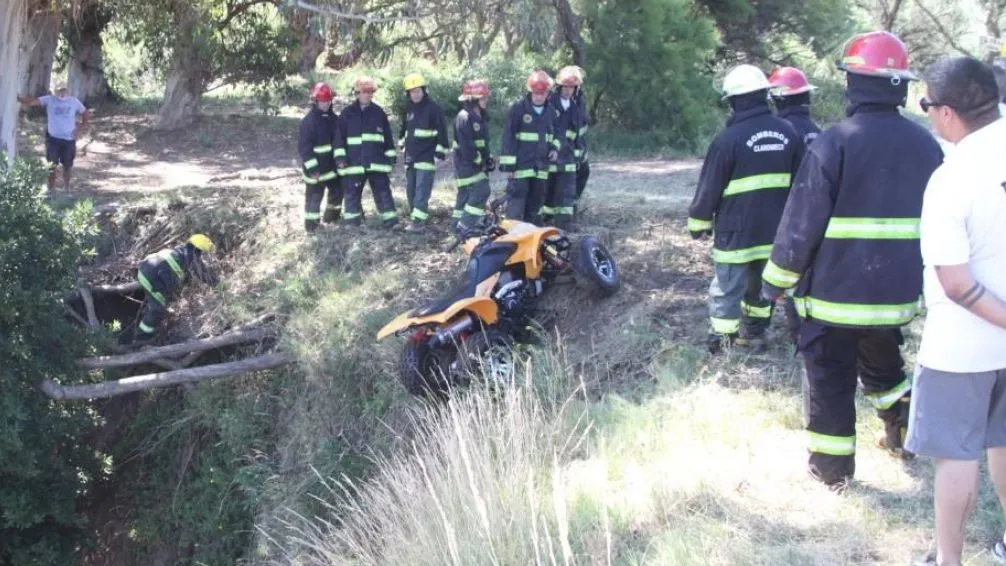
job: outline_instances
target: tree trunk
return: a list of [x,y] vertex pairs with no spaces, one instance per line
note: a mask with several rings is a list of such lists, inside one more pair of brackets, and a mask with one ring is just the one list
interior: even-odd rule
[[16,126],[18,114],[17,90],[20,84],[18,72],[21,68],[19,48],[25,27],[26,0],[0,0],[0,35],[3,39],[0,43],[0,152],[5,153],[11,163],[16,154]]
[[187,0],[175,0],[170,3],[174,22],[178,31],[176,43],[173,47],[171,70],[168,76],[163,99],[153,128],[157,130],[174,130],[192,125],[199,117],[202,95],[210,81],[211,75],[209,71],[211,64],[204,49],[200,49],[199,37],[208,31],[199,27],[205,24],[200,21],[201,15]]
[[37,97],[49,93],[53,61],[61,30],[61,13],[47,10],[40,10],[29,16],[24,38],[27,57],[25,63],[25,71],[21,81],[20,94],[26,96]]
[[558,22],[564,37],[573,52],[573,59],[574,63],[582,68],[586,67],[587,46],[582,34],[582,30],[583,18],[574,12],[568,0],[552,0],[558,14]]
[[86,105],[95,105],[115,97],[108,83],[103,64],[103,43],[101,35],[110,20],[110,15],[104,12],[97,2],[88,2],[81,10],[68,35],[68,41],[70,45],[69,78],[69,86],[72,93]]
[[238,361],[131,377],[99,383],[73,386],[59,384],[51,380],[44,380],[39,386],[45,394],[55,400],[71,400],[105,398],[162,387],[272,369],[294,362],[292,357],[283,353],[274,353]]
[[291,29],[298,42],[293,60],[297,61],[297,70],[300,75],[307,77],[315,71],[317,59],[325,50],[325,38],[322,32],[324,28],[318,30],[312,23],[312,13],[301,10],[295,10],[291,16],[290,21]]

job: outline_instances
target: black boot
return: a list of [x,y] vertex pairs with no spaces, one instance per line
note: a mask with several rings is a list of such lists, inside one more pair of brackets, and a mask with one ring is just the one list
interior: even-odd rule
[[727,335],[711,333],[707,337],[707,348],[710,354],[719,354],[725,347],[728,348],[737,343],[738,337],[736,333]]
[[305,231],[308,233],[312,233],[316,231],[320,223],[316,220],[305,220]]
[[893,406],[885,410],[878,410],[878,415],[884,423],[885,434],[878,442],[879,446],[895,457],[906,460],[914,459],[914,454],[905,450],[904,445],[906,439],[911,396],[907,394],[899,399]]
[[334,223],[340,220],[342,214],[341,212],[341,208],[326,208],[325,212],[322,219],[324,223],[329,224]]
[[844,491],[852,480],[855,472],[855,455],[845,456],[840,456],[815,453],[811,453],[808,464],[808,471],[812,478],[823,483],[833,491],[838,492]]

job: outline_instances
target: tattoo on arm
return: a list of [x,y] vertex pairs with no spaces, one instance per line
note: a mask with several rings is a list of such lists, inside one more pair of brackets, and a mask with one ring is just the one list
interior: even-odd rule
[[982,285],[976,282],[970,289],[955,300],[958,304],[967,309],[971,309],[984,295],[986,292],[986,288]]

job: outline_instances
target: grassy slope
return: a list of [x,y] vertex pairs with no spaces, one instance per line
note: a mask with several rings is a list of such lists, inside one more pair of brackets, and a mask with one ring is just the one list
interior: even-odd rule
[[[798,364],[782,345],[766,356],[710,359],[698,348],[705,333],[705,291],[711,274],[707,244],[693,243],[684,233],[685,210],[696,180],[698,161],[595,161],[584,225],[610,243],[623,272],[624,291],[605,302],[556,290],[544,307],[557,328],[518,377],[529,385],[503,403],[489,404],[483,395],[468,395],[447,409],[431,412],[404,394],[394,379],[399,342],[374,343],[374,332],[392,316],[435,295],[461,270],[460,256],[440,252],[443,237],[332,230],[306,239],[300,229],[301,188],[289,166],[292,155],[274,150],[293,124],[289,118],[209,120],[179,140],[144,134],[136,138],[184,163],[206,163],[223,171],[243,168],[242,175],[179,191],[190,202],[210,205],[186,209],[181,224],[237,233],[225,261],[229,273],[222,291],[193,305],[205,324],[250,318],[267,309],[288,317],[284,345],[299,356],[299,367],[264,380],[256,378],[207,385],[187,394],[177,422],[196,422],[206,442],[195,451],[194,463],[226,444],[241,461],[238,473],[220,494],[207,494],[215,509],[238,492],[255,505],[261,537],[253,554],[279,564],[518,564],[564,562],[587,564],[900,564],[930,544],[930,465],[889,461],[872,443],[880,428],[864,405],[860,421],[859,485],[838,497],[805,479]],[[127,179],[130,168],[158,155],[127,143],[126,169],[83,170],[81,180],[130,199],[123,189],[145,192],[144,178]],[[982,550],[1003,526],[987,488],[969,534],[970,564],[990,563]],[[181,468],[179,478],[168,473],[165,508],[185,499],[195,473]],[[454,197],[444,170],[433,201],[441,223]],[[317,477],[356,478],[358,490],[321,489]],[[310,519],[282,527],[291,507]],[[237,138],[250,148],[220,155]],[[245,206],[267,214],[239,212]]]

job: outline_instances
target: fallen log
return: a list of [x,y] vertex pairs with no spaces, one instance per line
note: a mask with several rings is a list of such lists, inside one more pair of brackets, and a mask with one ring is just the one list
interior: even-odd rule
[[87,369],[102,369],[131,366],[153,362],[157,360],[169,359],[190,354],[232,345],[260,341],[273,335],[276,330],[269,328],[241,328],[213,337],[146,349],[137,352],[119,355],[85,358],[77,361],[78,366]]
[[90,286],[90,292],[97,294],[130,294],[141,290],[142,288],[139,282],[132,282],[113,285],[94,285]]
[[285,353],[274,353],[243,360],[131,377],[99,383],[80,385],[61,385],[51,380],[44,380],[40,385],[41,390],[53,400],[71,400],[107,398],[135,392],[181,384],[237,375],[276,368],[293,362],[293,358]]
[[93,328],[99,327],[100,325],[96,315],[93,297],[91,291],[87,288],[80,288],[79,290],[80,296],[85,306],[87,317],[88,325]]

